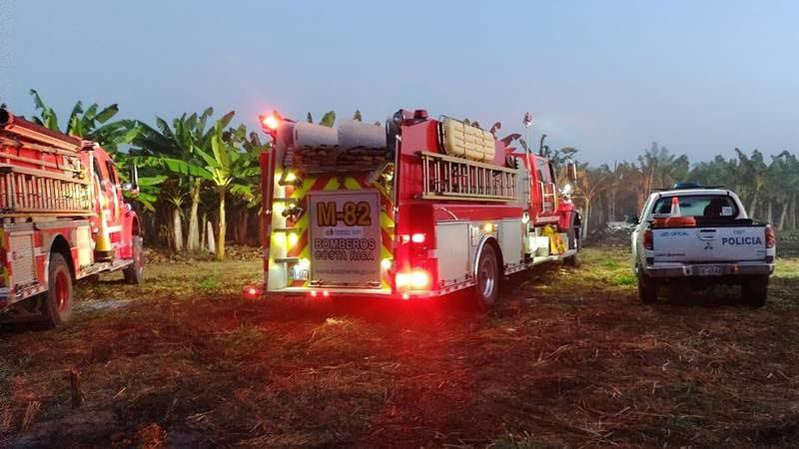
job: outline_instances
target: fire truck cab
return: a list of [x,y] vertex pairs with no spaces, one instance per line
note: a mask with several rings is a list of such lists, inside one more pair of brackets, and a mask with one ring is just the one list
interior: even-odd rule
[[[134,210],[123,199],[123,189],[116,165],[109,154],[93,142],[62,134],[13,115],[5,109],[0,110],[0,311],[6,320],[43,320],[53,326],[64,324],[71,318],[74,281],[104,272],[122,270],[128,283],[141,283],[143,274],[142,241],[138,218]],[[137,176],[134,166],[127,189],[136,190]]]
[[[274,113],[261,118],[264,129],[273,137],[273,147],[261,155],[264,208],[264,293],[269,294],[300,294],[314,297],[362,295],[407,299],[436,297],[463,289],[473,289],[480,305],[489,307],[497,300],[500,283],[505,276],[541,263],[564,260],[575,264],[580,244],[580,216],[567,195],[558,193],[556,176],[549,159],[511,147],[512,136],[499,140],[490,132],[451,117],[430,118],[425,110],[399,110],[382,126],[350,121],[333,128],[281,118]],[[567,172],[575,173],[572,163]]]

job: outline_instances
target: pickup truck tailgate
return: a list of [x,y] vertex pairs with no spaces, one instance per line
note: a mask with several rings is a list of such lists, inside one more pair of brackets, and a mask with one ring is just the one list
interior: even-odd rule
[[656,262],[729,262],[760,260],[766,258],[765,226],[737,226],[735,227],[710,227],[653,229],[653,240],[654,258]]

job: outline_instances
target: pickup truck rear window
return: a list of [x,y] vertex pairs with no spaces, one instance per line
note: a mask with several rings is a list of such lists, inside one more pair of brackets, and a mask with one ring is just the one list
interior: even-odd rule
[[[697,218],[718,219],[726,219],[733,220],[737,217],[739,212],[737,206],[730,196],[723,195],[687,195],[683,196],[678,196],[681,216],[692,216]],[[653,212],[654,217],[666,216],[670,214],[672,205],[672,200],[673,196],[665,196],[658,199],[654,205]]]

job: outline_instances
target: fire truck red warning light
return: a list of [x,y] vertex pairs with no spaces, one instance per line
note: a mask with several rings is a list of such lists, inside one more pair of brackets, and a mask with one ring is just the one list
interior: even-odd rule
[[246,299],[256,299],[260,297],[262,293],[262,291],[260,287],[252,285],[246,285],[243,290],[243,297]]
[[282,119],[280,115],[277,111],[271,111],[273,112],[263,115],[259,115],[259,121],[266,132],[272,134],[277,131],[278,128]]

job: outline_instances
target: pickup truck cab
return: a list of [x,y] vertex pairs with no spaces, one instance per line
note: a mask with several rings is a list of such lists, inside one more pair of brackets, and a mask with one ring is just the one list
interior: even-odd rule
[[743,301],[755,307],[763,306],[766,301],[769,276],[773,273],[775,260],[775,235],[772,226],[749,219],[740,198],[732,190],[717,188],[704,188],[693,185],[688,187],[678,184],[671,190],[659,191],[650,195],[643,208],[640,219],[632,234],[632,268],[637,277],[639,296],[642,301],[647,303],[656,301],[658,287],[664,284],[681,280],[698,289],[713,283],[741,284]]

